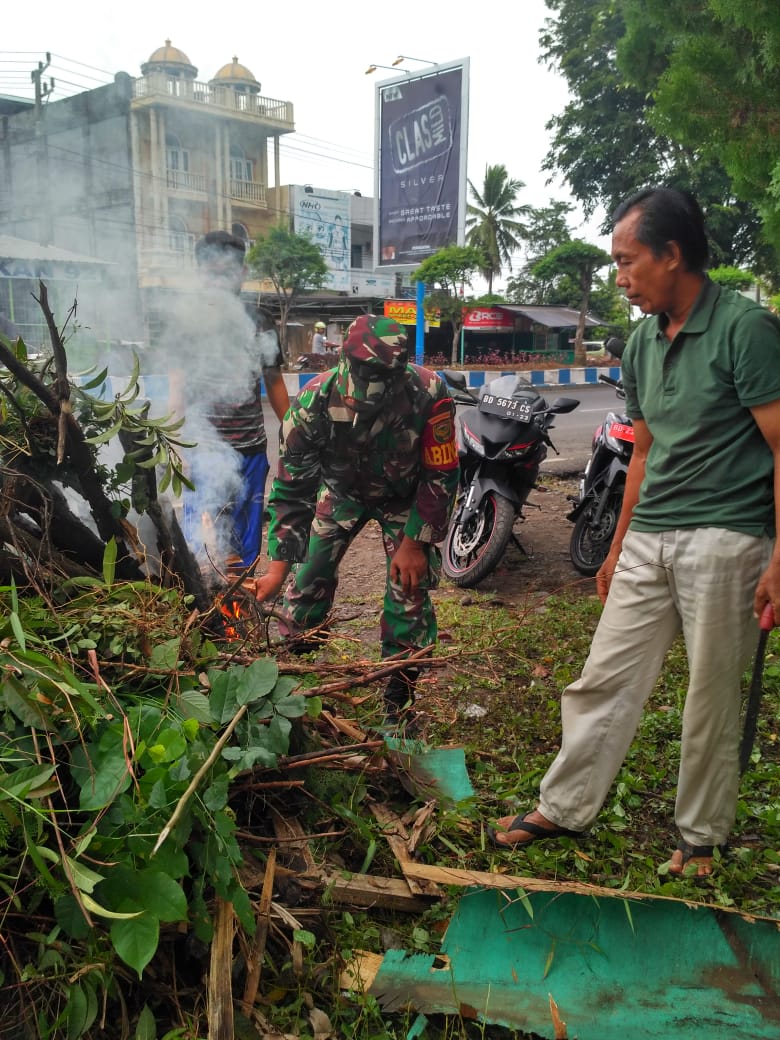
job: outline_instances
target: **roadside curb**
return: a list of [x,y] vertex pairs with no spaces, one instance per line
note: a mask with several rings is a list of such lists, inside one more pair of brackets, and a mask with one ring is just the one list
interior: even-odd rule
[[[614,379],[621,379],[621,367],[617,366],[592,366],[577,368],[566,368],[523,371],[515,369],[461,370],[466,377],[468,387],[478,388],[493,379],[504,375],[519,374],[525,377],[536,387],[568,387],[598,384],[598,374],[605,374]],[[289,393],[294,396],[316,372],[310,372],[300,373],[284,373],[284,379]],[[436,370],[441,375],[441,369]]]
[[[598,384],[598,374],[603,373],[617,380],[621,375],[620,366],[593,366],[582,368],[567,368],[523,371],[517,369],[461,370],[466,377],[468,387],[476,389],[493,379],[506,375],[518,374],[528,379],[533,386],[540,388],[569,387]],[[140,376],[139,382],[141,395],[154,401],[165,402],[168,397],[168,375],[148,375]],[[296,373],[284,372],[283,376],[290,398],[296,396],[306,383],[317,373],[310,371]],[[108,376],[98,396],[107,399],[115,393],[119,393],[126,387],[129,376]],[[264,385],[261,396],[266,397]]]

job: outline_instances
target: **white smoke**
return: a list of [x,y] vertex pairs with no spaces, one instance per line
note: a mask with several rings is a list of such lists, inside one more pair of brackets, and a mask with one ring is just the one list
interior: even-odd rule
[[261,360],[270,363],[276,360],[276,331],[255,335],[255,322],[227,279],[222,285],[211,271],[206,279],[193,270],[191,292],[172,295],[158,349],[154,352],[157,363],[167,365],[169,388],[168,408],[186,420],[181,434],[184,440],[196,442],[196,446],[183,450],[187,474],[196,485],[196,492],[186,492],[180,518],[184,522],[189,543],[204,568],[222,568],[230,548],[230,505],[241,486],[240,455],[217,432],[207,417],[223,405],[247,402],[261,373]]

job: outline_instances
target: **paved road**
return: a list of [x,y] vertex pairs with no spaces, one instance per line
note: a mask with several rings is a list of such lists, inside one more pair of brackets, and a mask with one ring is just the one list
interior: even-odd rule
[[[621,403],[612,388],[600,385],[565,388],[544,389],[544,395],[550,404],[557,396],[573,397],[581,402],[578,408],[569,414],[558,416],[551,436],[559,454],[550,451],[542,469],[546,472],[561,475],[577,475],[583,470],[590,452],[591,441],[594,431],[608,410],[620,411]],[[278,427],[275,415],[266,401],[264,408],[267,429],[269,433],[269,446],[268,453],[273,476],[278,456],[278,444],[275,432]]]

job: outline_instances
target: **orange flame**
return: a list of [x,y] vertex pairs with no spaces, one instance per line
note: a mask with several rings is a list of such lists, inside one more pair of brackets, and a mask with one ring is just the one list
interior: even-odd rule
[[224,627],[225,637],[228,641],[236,641],[242,638],[238,629],[234,623],[242,619],[247,615],[242,611],[238,602],[234,600],[227,602],[220,599],[219,606],[220,611],[225,621],[231,623],[226,623]]

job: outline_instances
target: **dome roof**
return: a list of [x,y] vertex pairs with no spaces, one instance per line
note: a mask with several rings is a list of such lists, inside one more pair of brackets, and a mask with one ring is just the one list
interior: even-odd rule
[[156,49],[150,56],[148,60],[141,68],[144,75],[154,68],[164,68],[184,74],[189,74],[194,78],[197,74],[197,68],[193,66],[188,57],[183,51],[173,46],[170,39],[166,39],[164,46]]
[[239,63],[237,57],[234,56],[231,63],[226,64],[219,69],[215,75],[212,82],[218,81],[222,84],[229,85],[239,85],[248,87],[255,91],[260,91],[260,85],[250,70],[245,66]]

